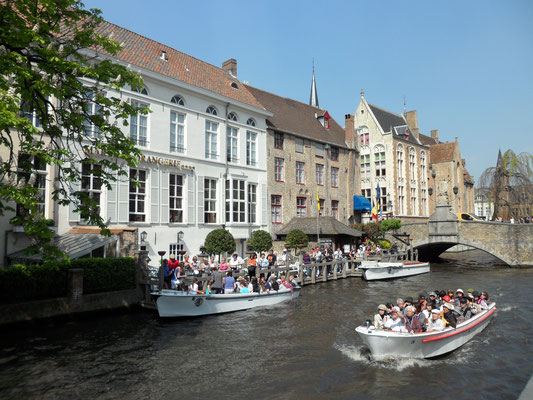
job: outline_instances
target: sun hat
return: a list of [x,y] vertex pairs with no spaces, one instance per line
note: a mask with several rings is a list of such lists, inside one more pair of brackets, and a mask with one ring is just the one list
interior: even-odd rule
[[467,292],[472,293],[474,292],[474,289],[468,289]]
[[436,293],[434,291],[430,291],[428,294],[428,296],[436,296]]
[[381,304],[378,306],[378,310],[380,310],[387,311],[387,307],[383,304]]
[[463,290],[462,289],[458,289],[457,288],[456,293],[463,293],[464,294]]
[[443,307],[445,307],[449,309],[449,310],[453,310],[454,308],[455,307],[451,304],[447,302],[443,304]]
[[433,314],[440,314],[440,311],[437,309],[432,309],[431,312]]
[[400,308],[396,306],[394,308],[393,306],[392,312],[400,312]]

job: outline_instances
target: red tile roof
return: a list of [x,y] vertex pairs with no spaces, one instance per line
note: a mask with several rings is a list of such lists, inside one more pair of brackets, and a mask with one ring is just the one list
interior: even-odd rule
[[[260,109],[264,109],[263,105],[248,91],[246,87],[228,72],[220,68],[181,52],[175,49],[106,21],[97,28],[99,33],[106,36],[113,34],[112,39],[122,44],[122,49],[118,54],[116,58],[122,62],[146,69],[165,76],[174,79],[193,85],[237,101]],[[166,51],[168,62],[161,59],[162,51]],[[238,88],[232,88],[231,83],[237,84]]]
[[270,111],[275,115],[267,118],[267,127],[273,130],[279,130],[287,133],[291,133],[317,141],[347,147],[345,140],[345,131],[331,116],[328,130],[321,123],[317,117],[325,115],[326,111],[292,99],[283,97],[249,86],[247,86],[248,90]]
[[454,153],[456,142],[451,142],[449,143],[441,143],[434,145],[430,146],[430,155],[431,163],[443,162],[450,161],[454,161]]

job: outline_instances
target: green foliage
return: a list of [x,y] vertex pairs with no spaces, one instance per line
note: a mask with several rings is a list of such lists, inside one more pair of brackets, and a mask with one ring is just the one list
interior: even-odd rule
[[383,239],[377,239],[376,242],[376,244],[380,245],[382,249],[386,250],[390,250],[391,246],[391,245],[390,241]]
[[380,238],[382,234],[380,228],[380,223],[378,222],[368,222],[370,223],[362,224],[354,224],[353,223],[352,228],[357,229],[362,231],[364,236],[369,238],[374,241],[375,239]]
[[386,232],[390,230],[396,230],[400,228],[402,224],[400,219],[387,219],[382,221],[381,220],[380,228],[381,232],[385,233]]
[[[12,0],[0,2],[0,145],[5,152],[0,162],[0,176],[5,177],[0,183],[0,215],[14,210],[12,204],[19,204],[22,211],[9,222],[23,226],[26,233],[36,239],[35,250],[45,253],[45,259],[57,258],[59,252],[50,243],[53,235],[46,220],[38,209],[39,196],[35,172],[36,166],[50,165],[54,167],[52,198],[64,207],[72,204],[80,216],[103,229],[103,233],[109,233],[94,201],[84,191],[73,189],[81,184],[81,162],[85,164],[99,163],[102,167],[92,171],[105,187],[110,187],[110,183],[122,176],[127,177],[127,166],[136,166],[141,153],[123,130],[122,126],[127,126],[130,116],[139,113],[149,113],[147,109],[139,110],[121,98],[120,90],[124,87],[141,88],[142,79],[127,67],[112,62],[96,53],[114,56],[122,49],[102,28],[103,20],[98,9],[86,10],[80,0],[45,0],[34,1]],[[87,122],[100,134],[92,136],[85,134]],[[93,154],[108,156],[97,160]]]
[[291,247],[294,248],[300,246],[305,248],[308,244],[309,240],[307,234],[306,234],[302,231],[298,229],[293,229],[287,234],[285,242]]
[[230,232],[224,229],[215,229],[209,233],[206,237],[204,246],[205,245],[207,253],[211,255],[217,255],[225,253],[229,253],[233,252],[236,248],[235,240]]
[[135,263],[133,258],[89,258],[85,259],[76,259],[69,262],[58,263],[48,262],[43,265],[18,265],[0,269],[0,304],[63,297],[67,296],[67,285],[68,269],[79,268],[84,269],[84,294],[96,293],[135,288]]
[[253,232],[252,236],[247,243],[254,251],[259,253],[269,251],[272,247],[272,239],[271,234],[263,230],[258,230]]

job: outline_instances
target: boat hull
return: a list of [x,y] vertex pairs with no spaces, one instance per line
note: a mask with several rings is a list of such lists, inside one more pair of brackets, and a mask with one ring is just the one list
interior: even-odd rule
[[363,278],[368,281],[373,280],[391,279],[417,275],[430,272],[430,267],[429,263],[425,262],[371,262],[363,262],[360,267],[363,272]]
[[493,302],[488,310],[483,311],[474,317],[460,324],[455,328],[448,328],[440,332],[432,332],[415,334],[411,333],[400,333],[388,331],[368,329],[367,327],[357,327],[356,331],[367,346],[374,357],[378,358],[388,357],[421,358],[433,358],[451,352],[460,347],[469,341],[476,335],[485,329],[489,323],[496,309]]
[[156,299],[157,308],[160,317],[183,317],[198,316],[240,311],[258,307],[274,305],[297,298],[300,292],[300,287],[294,287],[292,294],[289,289],[276,292],[271,292],[263,294],[254,293],[246,294],[221,294],[199,295],[189,295],[179,291],[167,290],[151,293]]

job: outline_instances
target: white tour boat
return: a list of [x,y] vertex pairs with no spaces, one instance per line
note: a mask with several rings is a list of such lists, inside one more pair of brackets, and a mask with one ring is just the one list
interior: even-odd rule
[[410,261],[362,261],[359,267],[363,274],[363,278],[368,281],[373,280],[378,280],[398,278],[421,274],[430,272],[430,265],[428,262]]
[[386,330],[377,330],[372,327],[360,326],[355,329],[374,357],[379,358],[390,356],[394,357],[415,358],[433,358],[453,351],[466,343],[483,330],[489,323],[496,310],[496,303],[491,303],[488,309],[481,312],[469,319],[459,324],[454,328],[449,327],[442,331],[435,332],[413,333],[403,333]]
[[212,294],[207,295],[203,294],[191,295],[181,291],[169,290],[163,290],[160,292],[152,292],[151,295],[155,298],[158,311],[160,317],[179,317],[198,316],[239,311],[257,307],[275,305],[298,297],[301,289],[298,285],[291,290],[286,288],[282,288],[278,291],[273,291],[266,293],[254,293]]

